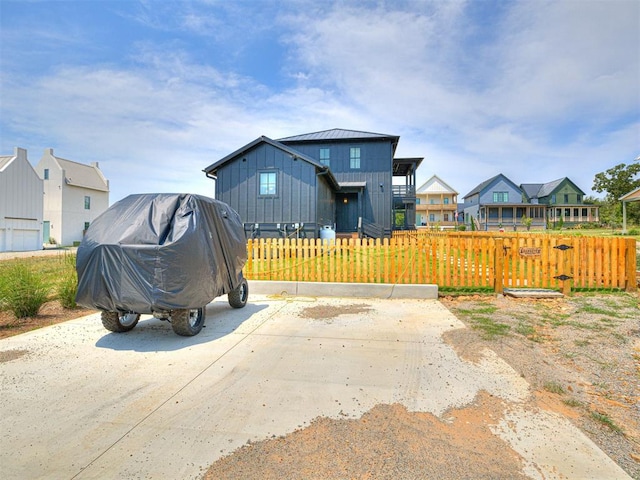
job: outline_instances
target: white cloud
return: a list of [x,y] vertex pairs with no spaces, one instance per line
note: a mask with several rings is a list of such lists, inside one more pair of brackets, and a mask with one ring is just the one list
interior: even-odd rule
[[[3,149],[17,144],[37,150],[50,146],[63,157],[81,161],[99,161],[111,181],[114,200],[132,192],[180,190],[211,194],[212,182],[204,178],[203,168],[262,134],[274,138],[337,127],[401,134],[399,156],[426,156],[419,180],[438,174],[462,195],[488,177],[502,172],[516,182],[543,182],[569,175],[584,191],[590,190],[594,174],[640,154],[638,121],[640,72],[640,2],[502,2],[492,24],[482,25],[471,15],[483,2],[431,2],[291,2],[282,7],[279,3],[203,2],[172,4],[152,3],[127,16],[141,26],[176,33],[160,40],[136,39],[123,54],[122,61],[62,62],[53,69],[34,76],[12,72],[2,71],[2,125],[20,135],[2,139]],[[214,62],[189,50],[183,33],[199,36],[199,50],[226,48],[232,57],[246,47],[243,37],[259,42],[263,35],[278,35],[277,40],[287,47],[280,75],[292,83],[282,88]]]

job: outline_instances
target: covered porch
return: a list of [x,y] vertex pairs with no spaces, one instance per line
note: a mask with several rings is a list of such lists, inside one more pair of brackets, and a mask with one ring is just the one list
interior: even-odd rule
[[416,229],[416,171],[423,160],[423,157],[414,157],[412,158],[394,158],[392,171],[393,179],[393,206],[392,211],[393,215],[392,222],[393,230]]
[[560,222],[566,226],[574,225],[582,223],[595,223],[599,222],[599,207],[591,205],[578,204],[576,205],[549,206],[547,214],[550,225],[554,227]]
[[502,229],[515,231],[520,230],[539,229],[546,228],[545,205],[533,205],[521,204],[483,205],[479,206],[478,219],[479,230],[498,230]]

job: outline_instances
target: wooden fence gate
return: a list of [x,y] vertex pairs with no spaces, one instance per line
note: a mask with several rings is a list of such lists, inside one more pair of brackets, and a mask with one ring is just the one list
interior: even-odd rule
[[567,294],[573,289],[619,289],[632,291],[636,289],[636,247],[634,239],[593,237],[520,236],[496,238],[496,275],[494,288],[496,292],[502,292],[504,288],[545,288],[558,289]]

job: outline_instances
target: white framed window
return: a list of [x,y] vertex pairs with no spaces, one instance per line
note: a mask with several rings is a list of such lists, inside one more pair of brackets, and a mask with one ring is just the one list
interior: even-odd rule
[[508,203],[508,192],[493,192],[493,203]]
[[351,147],[350,150],[350,168],[353,169],[360,169],[361,153],[360,147]]
[[277,172],[260,172],[259,177],[259,195],[264,196],[275,196],[277,193]]
[[91,200],[90,196],[85,196],[84,199],[84,209],[86,210],[90,210],[91,206]]
[[328,148],[320,148],[319,153],[319,157],[320,163],[324,164],[322,165],[330,166],[330,149]]

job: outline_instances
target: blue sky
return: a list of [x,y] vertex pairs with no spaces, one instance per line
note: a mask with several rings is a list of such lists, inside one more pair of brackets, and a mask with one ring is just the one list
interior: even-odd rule
[[418,173],[418,186],[436,173],[463,196],[485,179],[502,172],[516,183],[541,183],[568,176],[590,196],[595,174],[621,163],[631,163],[640,153],[640,2],[635,0],[423,1],[211,0],[193,1],[111,0],[58,1],[0,0],[0,154],[11,154],[16,145],[27,149],[30,161],[36,165],[44,149],[52,146],[57,156],[85,163],[97,161],[110,182],[112,203],[133,192],[191,192],[213,196],[213,182],[205,178],[202,169],[259,136],[276,138],[334,128],[361,130],[401,136],[396,156],[426,157]]

